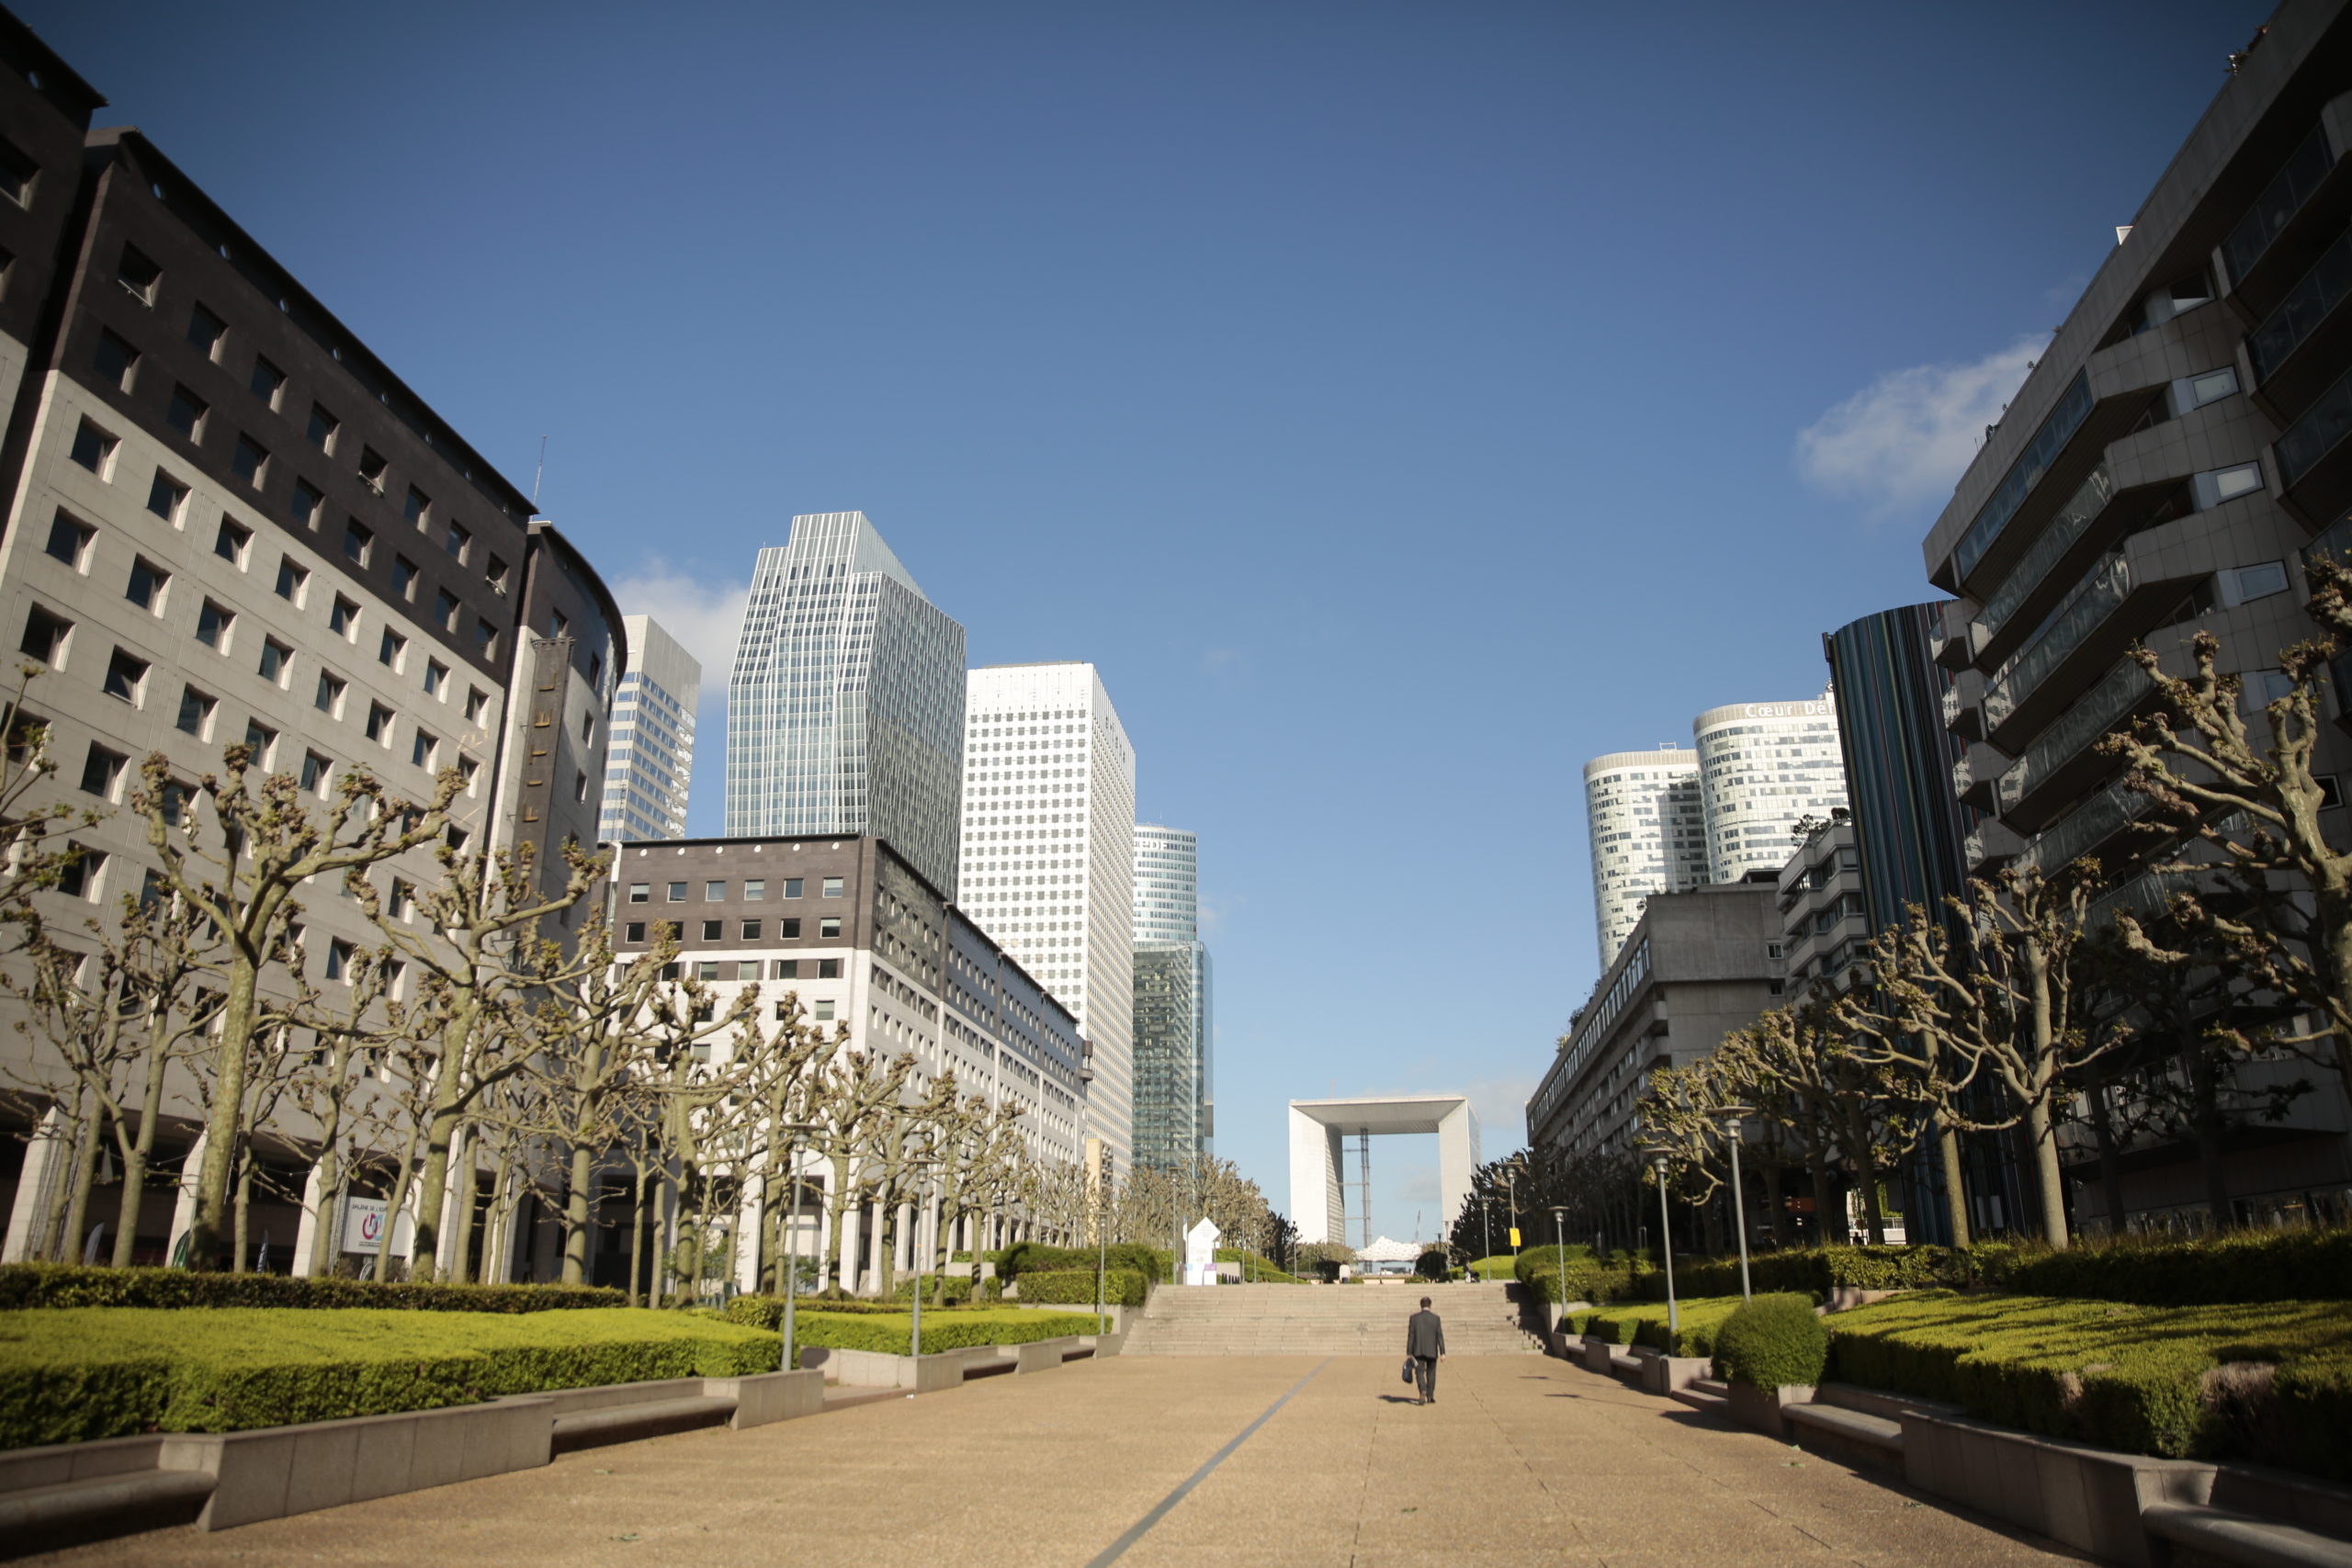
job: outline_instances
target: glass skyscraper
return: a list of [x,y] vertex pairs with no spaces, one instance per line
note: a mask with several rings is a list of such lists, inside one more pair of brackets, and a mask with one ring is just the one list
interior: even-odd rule
[[1135,828],[1133,1027],[1134,1053],[1134,1160],[1138,1167],[1175,1169],[1191,1157],[1210,1153],[1213,1127],[1211,964],[1206,947],[1199,941],[1198,839],[1194,832],[1143,823]]
[[598,840],[609,842],[684,838],[701,666],[661,626],[645,615],[625,616],[629,660],[614,695],[608,735],[608,762],[600,810]]
[[1804,817],[1826,820],[1832,808],[1848,805],[1836,707],[1826,693],[1812,701],[1729,705],[1705,711],[1693,723],[1708,841],[1708,882],[1731,884],[1753,870],[1778,874],[1794,846],[1791,829]]
[[953,898],[957,886],[966,677],[964,628],[929,601],[862,512],[796,515],[786,545],[760,550],[729,685],[725,823],[729,838],[813,833],[872,834],[884,840],[941,893]]

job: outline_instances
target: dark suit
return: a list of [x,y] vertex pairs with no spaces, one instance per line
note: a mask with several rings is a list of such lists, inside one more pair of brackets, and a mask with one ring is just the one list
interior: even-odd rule
[[1442,1320],[1433,1311],[1423,1309],[1417,1312],[1408,1319],[1407,1354],[1414,1359],[1418,1392],[1423,1401],[1433,1402],[1438,1357],[1446,1354]]

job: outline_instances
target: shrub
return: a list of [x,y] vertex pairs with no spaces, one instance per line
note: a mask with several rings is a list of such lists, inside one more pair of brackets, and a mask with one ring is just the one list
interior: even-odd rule
[[617,1289],[576,1286],[392,1283],[330,1278],[304,1279],[268,1274],[228,1274],[150,1267],[123,1269],[22,1262],[0,1267],[0,1311],[71,1307],[378,1309],[514,1314],[577,1309],[626,1307],[627,1294]]
[[1725,1318],[1714,1337],[1714,1362],[1718,1377],[1767,1390],[1787,1385],[1814,1385],[1821,1382],[1828,1349],[1828,1337],[1808,1294],[1775,1293],[1757,1296]]
[[1741,1303],[1737,1296],[1679,1301],[1676,1307],[1677,1326],[1669,1330],[1668,1308],[1663,1303],[1629,1303],[1575,1315],[1581,1325],[1577,1332],[1620,1345],[1643,1346],[1679,1357],[1703,1357],[1713,1355],[1718,1328]]
[[[834,1315],[910,1315],[910,1306],[895,1303],[851,1298],[831,1298],[805,1295],[800,1297],[796,1319],[815,1312]],[[729,1300],[723,1315],[729,1321],[772,1331],[780,1331],[785,1300],[779,1296],[740,1294]],[[985,1305],[952,1304],[943,1308],[932,1306],[927,1300],[923,1309],[927,1324],[933,1317],[1003,1310]]]
[[[1888,1247],[1802,1248],[1751,1254],[1749,1265],[1750,1288],[1757,1292],[1804,1293],[1818,1299],[1841,1287],[1872,1290],[1913,1289],[1962,1283],[1967,1273],[1964,1256],[1939,1246]],[[1698,1296],[1731,1294],[1740,1290],[1739,1267],[1736,1258],[1676,1260],[1676,1290]],[[1661,1272],[1644,1277],[1641,1292],[1652,1300],[1664,1300],[1665,1281]]]
[[1422,1252],[1415,1263],[1415,1273],[1419,1278],[1434,1280],[1442,1280],[1448,1277],[1450,1270],[1447,1255],[1443,1250],[1432,1248]]
[[[1025,1274],[1020,1280],[1019,1298],[1023,1303],[1091,1304],[1097,1300],[1098,1274],[1094,1269],[1080,1270],[1059,1270]],[[1148,1297],[1148,1282],[1141,1272],[1114,1268],[1102,1279],[1102,1299],[1108,1305],[1142,1306]]]
[[[947,1276],[944,1282],[945,1302],[952,1306],[971,1302],[974,1292],[973,1281],[967,1277]],[[926,1274],[921,1280],[923,1300],[928,1310],[939,1297],[942,1281],[940,1276]],[[896,1281],[892,1294],[897,1301],[910,1301],[912,1297],[918,1280],[909,1276]],[[988,1301],[1001,1298],[1003,1286],[1001,1280],[990,1279],[983,1282],[981,1300]]]
[[1023,1241],[1005,1250],[998,1264],[998,1276],[1009,1281],[1032,1272],[1094,1271],[1100,1263],[1114,1269],[1130,1269],[1155,1282],[1166,1277],[1167,1251],[1134,1243],[1114,1244],[1102,1249],[1091,1247],[1053,1247]]
[[[1589,1249],[1569,1248],[1564,1285],[1556,1248],[1530,1249],[1520,1254],[1512,1263],[1511,1272],[1535,1300],[1561,1304],[1579,1300],[1599,1303],[1629,1299],[1643,1293],[1643,1283],[1648,1273],[1646,1261],[1622,1255],[1612,1262],[1593,1258]],[[1661,1301],[1664,1293],[1662,1284],[1656,1293]]]
[[[979,1346],[1020,1344],[1069,1336],[1096,1334],[1100,1325],[1092,1314],[1033,1313],[1014,1310],[923,1315],[922,1349],[924,1355]],[[844,1314],[819,1311],[796,1314],[796,1345],[873,1351],[896,1355],[910,1354],[912,1339],[912,1314]]]
[[49,1309],[0,1314],[0,1447],[12,1448],[99,1438],[147,1431],[228,1431],[470,1404],[508,1394],[674,1377],[744,1375],[774,1370],[780,1351],[776,1337],[733,1324],[643,1310],[594,1309],[548,1314],[460,1314],[356,1309],[329,1312],[226,1307],[203,1313],[108,1307]]
[[2132,1238],[2019,1256],[2007,1263],[2002,1283],[2018,1293],[2066,1298],[2088,1298],[2173,1306],[2253,1302],[2352,1300],[2352,1230],[2298,1229],[2242,1233],[2186,1241],[2143,1241]]

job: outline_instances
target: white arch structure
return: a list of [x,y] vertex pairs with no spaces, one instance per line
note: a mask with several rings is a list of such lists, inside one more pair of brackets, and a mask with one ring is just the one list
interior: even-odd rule
[[1348,1217],[1345,1195],[1343,1138],[1358,1135],[1436,1134],[1439,1141],[1440,1235],[1446,1234],[1470,1195],[1472,1176],[1479,1159],[1479,1129],[1468,1098],[1456,1095],[1293,1100],[1289,1102],[1291,1212],[1300,1242],[1347,1241]]

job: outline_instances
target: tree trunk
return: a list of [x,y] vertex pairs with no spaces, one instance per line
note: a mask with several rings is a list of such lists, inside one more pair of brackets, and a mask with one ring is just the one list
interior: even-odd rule
[[248,1147],[240,1157],[234,1201],[232,1253],[231,1273],[250,1272],[249,1255],[250,1208],[253,1182],[253,1154]]
[[2210,1225],[2216,1235],[2228,1229],[2234,1220],[2224,1161],[2224,1121],[2221,1102],[2222,1063],[2201,1041],[2192,1041],[2183,1049],[2191,1087],[2193,1128],[2204,1182]]
[[633,1159],[634,1185],[628,1298],[630,1307],[645,1305],[640,1285],[648,1247],[650,1195],[647,1163],[641,1149]]
[[2111,1238],[2123,1232],[2123,1193],[2120,1166],[2120,1151],[2114,1131],[2110,1085],[2104,1070],[2095,1069],[2089,1075],[2087,1087],[2093,1133],[2099,1157],[2100,1180],[2107,1235]]
[[846,1207],[850,1198],[849,1177],[850,1157],[845,1151],[831,1156],[831,1163],[832,1179],[827,1196],[826,1213],[828,1235],[823,1276],[828,1282],[826,1290],[838,1294],[842,1290],[843,1229]]
[[441,1271],[445,1278],[458,1284],[468,1283],[470,1276],[469,1260],[476,1222],[476,1210],[480,1198],[471,1138],[468,1138],[454,1185],[454,1208],[448,1261]]
[[593,1179],[594,1154],[585,1144],[574,1144],[569,1164],[564,1217],[565,1237],[560,1278],[562,1284],[575,1286],[584,1283],[588,1228],[591,1222],[590,1183]]
[[1840,1215],[1833,1232],[1832,1223],[1833,1210],[1826,1149],[1816,1146],[1806,1151],[1814,1196],[1816,1246],[1844,1245],[1848,1239],[1848,1232]]
[[2053,1121],[2046,1096],[2038,1098],[2027,1107],[2026,1124],[2033,1156],[2043,1238],[2054,1249],[2065,1249],[2070,1244],[2064,1201],[2063,1174],[2059,1159]]
[[1964,1248],[1972,1246],[1972,1233],[1966,1203],[1961,1147],[1957,1131],[1939,1118],[1936,1136],[1944,1195],[1947,1224],[1953,1247]]
[[[240,953],[232,959],[215,1054],[216,1070],[198,1174],[188,1260],[191,1269],[214,1269],[229,1230],[232,1166],[242,1145],[247,1069],[258,1012],[256,964]],[[268,930],[276,916],[263,917],[262,929]]]
[[462,1111],[460,1102],[466,1062],[463,1054],[452,1057],[451,1051],[464,1053],[471,1039],[470,1010],[459,1013],[443,1035],[444,1055],[434,1075],[434,1090],[426,1129],[424,1160],[412,1254],[411,1279],[427,1281],[438,1277],[440,1216],[445,1201],[452,1145]]
[[151,1010],[145,1074],[137,1135],[120,1147],[124,1179],[113,1260],[116,1268],[131,1267],[143,1200],[143,1190],[160,1122],[169,1057],[161,1043],[163,1017]]
[[93,1097],[90,1120],[78,1143],[72,1169],[73,1178],[62,1241],[64,1253],[62,1261],[78,1264],[85,1251],[87,1219],[102,1142],[108,1122],[104,1100]]

